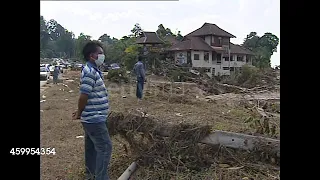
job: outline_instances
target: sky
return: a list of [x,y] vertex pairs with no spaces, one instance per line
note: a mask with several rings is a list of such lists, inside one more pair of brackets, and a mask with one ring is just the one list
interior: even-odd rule
[[[170,1],[166,1],[72,1],[40,1],[40,14],[47,20],[54,19],[65,28],[71,31],[77,36],[81,33],[92,36],[92,39],[97,39],[105,33],[112,37],[119,38],[129,34],[135,23],[139,23],[143,30],[148,31],[156,31],[159,24],[163,24],[165,28],[169,28],[174,32],[180,31],[183,36],[201,27],[205,22],[215,24],[237,37],[230,39],[232,43],[239,44],[243,43],[244,38],[251,32],[257,32],[260,37],[266,32],[270,32],[276,35],[280,39],[280,0],[188,0]],[[271,58],[271,66],[280,65],[280,42],[277,51]]]

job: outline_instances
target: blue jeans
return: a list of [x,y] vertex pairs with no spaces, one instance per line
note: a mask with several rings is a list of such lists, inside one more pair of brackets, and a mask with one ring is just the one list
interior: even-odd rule
[[86,179],[93,180],[95,176],[95,180],[109,180],[108,171],[108,167],[111,157],[112,148],[112,144],[107,127],[105,122],[101,122],[99,123],[82,123],[85,133],[85,157],[86,175]]
[[137,80],[137,84],[136,95],[138,99],[142,99],[144,86],[144,78],[138,77]]

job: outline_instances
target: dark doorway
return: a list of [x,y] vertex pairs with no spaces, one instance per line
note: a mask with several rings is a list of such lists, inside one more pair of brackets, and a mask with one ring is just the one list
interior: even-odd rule
[[192,65],[191,55],[191,51],[187,51],[187,63],[188,65]]

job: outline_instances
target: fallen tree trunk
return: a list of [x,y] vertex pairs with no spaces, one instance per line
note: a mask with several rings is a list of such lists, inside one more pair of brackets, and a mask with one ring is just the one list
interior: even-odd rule
[[[202,140],[199,142],[210,145],[215,145],[224,146],[230,148],[246,150],[250,150],[252,151],[257,150],[264,151],[268,151],[274,154],[278,157],[280,157],[280,140],[269,138],[244,134],[231,132],[221,131],[214,131]],[[163,130],[159,130],[159,134],[163,136],[169,136],[170,129],[161,129]]]
[[[280,140],[269,138],[238,133],[222,131],[213,131],[199,142],[211,145],[215,145],[224,146],[230,148],[240,149],[245,150],[256,151],[254,150],[270,153],[280,158]],[[150,128],[154,128],[155,133],[161,136],[170,136],[170,133],[174,131],[174,126],[166,126],[159,124],[153,124],[155,123],[160,123],[155,121],[150,117],[145,117],[144,113],[140,116],[133,114],[126,116],[120,113],[110,113],[108,119],[108,127],[113,127],[110,129],[110,133],[113,134],[112,130],[116,130],[122,127],[116,123],[121,122],[123,127],[130,127],[129,129],[133,127],[132,120],[136,123],[139,121],[139,124],[134,129],[138,132],[145,133]],[[145,127],[141,128],[143,123]]]
[[[201,139],[201,143],[212,145],[219,145],[224,146],[230,148],[246,150],[252,150],[263,148],[262,150],[266,150],[266,146],[268,147],[271,152],[276,154],[276,156],[280,158],[280,140],[262,137],[243,134],[230,132],[220,131],[216,131],[210,134],[202,140]],[[134,171],[136,170],[137,166],[136,162],[133,162],[118,179],[119,180],[128,180]],[[169,131],[170,130],[166,129],[160,131],[159,134],[163,136],[169,136]]]

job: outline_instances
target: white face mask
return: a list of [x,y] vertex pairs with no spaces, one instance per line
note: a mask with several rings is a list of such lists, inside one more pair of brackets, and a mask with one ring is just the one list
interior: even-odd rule
[[97,60],[95,60],[96,65],[98,66],[102,65],[105,59],[105,55],[103,54],[98,54],[98,56]]

